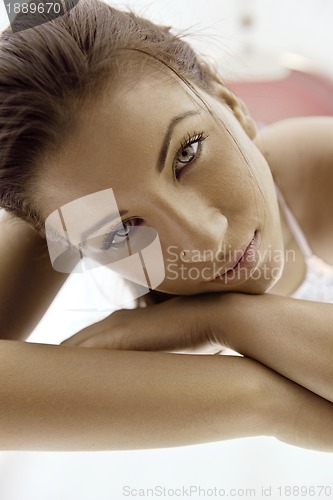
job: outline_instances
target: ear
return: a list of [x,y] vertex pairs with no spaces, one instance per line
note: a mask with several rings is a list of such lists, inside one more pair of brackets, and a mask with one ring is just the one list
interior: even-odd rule
[[250,114],[246,106],[241,99],[235,96],[223,83],[214,81],[210,84],[212,85],[217,97],[228,105],[228,106],[232,111],[234,115],[250,139],[253,140],[256,135],[256,127],[255,123]]

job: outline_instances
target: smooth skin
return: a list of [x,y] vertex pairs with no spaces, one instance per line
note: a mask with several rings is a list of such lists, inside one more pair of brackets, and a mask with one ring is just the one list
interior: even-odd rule
[[0,226],[1,230],[0,243],[0,316],[1,320],[0,339],[25,340],[38,323],[68,276],[64,274],[55,272],[52,268],[45,239],[38,235],[32,227],[20,219],[1,209],[0,214]]
[[[124,217],[130,235],[135,232],[134,224],[152,227],[157,231],[164,256],[166,277],[156,290],[169,294],[184,295],[221,291],[242,291],[246,293],[263,293],[277,281],[272,272],[277,266],[282,272],[282,266],[267,260],[259,267],[268,266],[268,272],[259,279],[240,277],[239,283],[227,284],[212,282],[217,270],[223,272],[243,246],[249,243],[256,230],[260,241],[260,253],[269,247],[272,252],[283,253],[283,240],[273,178],[267,162],[253,142],[255,129],[246,112],[240,111],[239,121],[224,101],[231,95],[223,85],[217,85],[215,98],[196,88],[197,95],[176,77],[150,71],[136,76],[136,84],[131,86],[133,75],[114,83],[99,103],[88,106],[78,120],[77,133],[73,134],[59,155],[46,158],[37,175],[36,187],[39,197],[39,209],[44,220],[58,208],[88,195],[112,187],[120,212],[127,211]],[[106,216],[101,206],[87,221],[77,218],[77,233],[83,233]],[[184,249],[190,257],[185,262],[179,257]],[[165,148],[165,141],[171,126],[170,140]],[[191,274],[194,266],[199,275],[193,278]],[[200,252],[200,262],[194,259],[195,252]],[[195,142],[184,148],[184,140]],[[91,242],[83,242],[89,252]],[[161,152],[166,158],[160,166]],[[105,233],[111,232],[111,227],[105,227]],[[176,263],[171,251],[177,255]],[[193,155],[193,160],[185,163]],[[206,255],[212,256],[208,262]],[[175,126],[171,125],[177,119]]]
[[[160,304],[150,305],[146,309],[117,311],[105,320],[84,330],[59,346],[18,342],[28,337],[35,319],[29,326],[27,313],[13,335],[4,327],[2,338],[0,342],[1,378],[0,449],[87,450],[149,448],[200,443],[253,435],[270,435],[294,445],[326,451],[333,451],[333,408],[331,389],[332,371],[328,364],[332,350],[332,305],[293,300],[285,296],[301,281],[301,263],[296,274],[283,274],[280,281],[245,282],[234,286],[198,282],[190,291],[187,284],[179,284],[178,296]],[[219,109],[220,115],[241,141],[244,154],[256,161],[257,177],[264,192],[274,194],[273,175],[302,224],[305,218],[310,185],[318,203],[315,207],[318,211],[304,227],[310,243],[318,255],[323,257],[333,233],[330,220],[320,215],[333,207],[326,185],[332,182],[331,119],[290,120],[269,128],[256,138],[252,138],[245,117],[237,121],[223,104]],[[216,177],[211,184],[208,174],[199,194],[208,217],[207,238],[203,240],[200,223],[186,217],[186,211],[197,199],[194,182],[199,173],[190,170],[185,174],[194,187],[181,187],[188,192],[188,205],[182,203],[179,214],[173,209],[170,226],[164,212],[175,206],[178,194],[169,171],[164,167],[165,184],[156,192],[157,180],[149,180],[149,155],[156,157],[159,147],[144,148],[145,142],[119,133],[114,145],[115,156],[141,152],[146,155],[140,165],[143,186],[158,194],[151,201],[161,222],[161,240],[163,245],[170,236],[181,249],[191,244],[219,246],[222,234],[234,246],[241,244],[244,231],[251,232],[245,224],[258,222],[263,231],[261,243],[278,249],[294,243],[273,196],[267,197],[265,206],[258,190],[240,181],[248,166],[240,160],[233,142],[223,133],[228,147],[222,151],[238,170],[238,185],[241,195],[227,199],[215,193]],[[63,283],[57,272],[35,270],[36,279],[26,281],[25,294],[15,295],[15,288],[20,289],[19,277],[30,265],[26,250],[41,249],[41,238],[31,232],[29,238],[21,238],[28,230],[25,224],[9,220],[0,227],[7,231],[17,230],[10,253],[6,244],[0,246],[1,257],[6,255],[6,272],[12,268],[15,277],[4,315],[4,325],[14,324],[13,313],[24,309],[26,297],[40,293],[41,300],[30,309],[35,318],[44,311],[50,298]],[[81,128],[77,146],[67,150],[62,158],[71,161],[71,174],[63,160],[57,167],[46,170],[45,185],[60,186],[79,167],[84,173],[73,189],[59,189],[59,198],[44,206],[44,216],[58,206],[105,186],[107,149],[102,149],[105,139],[97,126],[96,135],[90,137],[96,148],[94,175],[89,176],[89,145],[81,158],[81,139],[88,140]],[[130,188],[135,181],[126,169],[132,163],[119,156],[127,191],[119,186],[119,206],[134,212],[141,201]],[[209,132],[213,153],[218,154],[220,146],[214,120],[209,122]],[[245,356],[210,356],[199,353],[219,352],[225,346],[232,347]],[[274,233],[271,224],[260,224],[263,213],[272,221],[281,222],[280,231]],[[322,229],[311,232],[316,216]],[[302,174],[304,190],[294,188]],[[282,304],[285,312],[283,326],[278,311]],[[167,292],[173,284],[166,280],[161,291]],[[122,206],[123,201],[131,200],[134,208]],[[263,153],[263,158],[253,146],[253,139]],[[244,217],[246,205],[253,216]],[[139,91],[148,92],[144,80]],[[276,288],[284,278],[284,290]],[[126,88],[130,108],[134,105]],[[131,141],[131,147],[124,147],[124,140]],[[202,151],[200,159],[209,168]],[[312,376],[319,366],[320,370],[318,378]],[[277,355],[270,354],[272,342]],[[322,176],[315,175],[320,164]],[[147,120],[148,128],[157,124]],[[4,288],[0,293],[7,298],[7,292]],[[228,214],[222,211],[232,204]],[[281,135],[285,138],[281,152]],[[148,191],[142,199],[149,200]],[[235,182],[230,174],[227,181]],[[146,352],[164,350],[169,352]]]

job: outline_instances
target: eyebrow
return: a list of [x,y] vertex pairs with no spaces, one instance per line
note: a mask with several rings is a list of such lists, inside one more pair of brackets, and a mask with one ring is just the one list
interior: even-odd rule
[[[160,152],[157,166],[157,170],[161,173],[165,165],[166,156],[170,145],[171,139],[175,126],[180,122],[190,116],[201,114],[201,110],[192,110],[184,113],[173,118],[170,123],[164,138]],[[106,225],[112,222],[116,218],[120,216],[121,217],[129,212],[127,210],[123,210],[118,213],[111,214],[98,222],[86,230],[82,232],[81,237],[81,241],[85,241],[90,236]]]
[[157,167],[158,172],[162,172],[165,165],[166,156],[170,145],[171,139],[175,126],[181,121],[187,118],[187,117],[200,114],[201,111],[197,110],[195,111],[192,110],[184,113],[173,118],[169,125],[163,141],[158,160]]

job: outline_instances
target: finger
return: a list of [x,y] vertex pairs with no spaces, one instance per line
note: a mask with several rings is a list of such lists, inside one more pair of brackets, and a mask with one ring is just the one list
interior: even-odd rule
[[159,352],[198,354],[212,354],[222,349],[208,344],[206,338],[199,342],[197,337],[192,340],[189,335],[184,334],[179,330],[172,328],[157,332],[153,329],[144,329],[136,328],[137,331],[120,329],[106,330],[79,341],[76,338],[76,345],[82,347],[87,347],[104,348],[120,350],[152,351]]
[[85,328],[77,333],[61,342],[60,345],[72,346],[76,346],[97,333],[101,322],[98,322]]

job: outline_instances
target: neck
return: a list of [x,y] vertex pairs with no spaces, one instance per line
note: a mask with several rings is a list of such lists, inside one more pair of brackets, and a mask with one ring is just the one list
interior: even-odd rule
[[284,255],[291,255],[291,251],[294,252],[295,259],[289,259],[285,263],[282,275],[275,285],[269,290],[269,293],[274,293],[279,295],[288,296],[292,294],[304,279],[306,270],[304,258],[290,229],[281,203],[278,196],[278,203],[280,218],[284,249]]
[[278,197],[278,202],[280,219],[282,232],[283,241],[285,250],[287,250],[292,244],[294,239],[285,216],[285,214],[279,198]]

